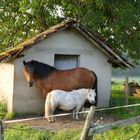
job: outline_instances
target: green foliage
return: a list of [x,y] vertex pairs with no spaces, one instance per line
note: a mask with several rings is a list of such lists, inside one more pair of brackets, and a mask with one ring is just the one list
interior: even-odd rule
[[[111,106],[121,106],[126,105],[126,100],[125,96],[122,91],[122,86],[119,82],[119,84],[113,83],[111,89]],[[116,118],[120,119],[124,119],[137,116],[140,115],[140,106],[138,106],[134,107],[121,109],[117,109],[109,111],[106,111],[106,113],[116,117]],[[140,103],[140,98],[135,97],[131,96],[129,96],[128,100],[129,104],[135,104]]]
[[7,105],[6,100],[5,102],[4,100],[0,102],[0,113],[4,113],[7,112]]
[[2,0],[0,4],[0,51],[4,51],[6,48],[10,48],[14,46],[23,40],[32,36],[42,31],[59,22],[64,18],[75,18],[79,20],[90,29],[98,33],[104,37],[106,41],[112,45],[116,49],[121,53],[123,52],[135,60],[138,60],[140,57],[140,53],[139,55],[140,49],[139,45],[140,43],[140,31],[139,33],[140,27],[140,0],[129,0],[125,1],[125,0],[120,1],[116,0],[74,0],[19,0]]
[[0,102],[0,118],[2,119],[6,118],[4,119],[10,119],[14,118],[15,114],[14,116],[14,113],[8,113],[7,110],[7,104],[5,100],[4,100]]
[[51,25],[56,23],[57,19],[57,17],[55,18],[52,13],[54,9],[54,5],[52,8],[52,4],[48,1],[49,2],[46,2],[42,0],[39,1],[35,0],[31,1],[27,0],[2,0],[0,4],[0,42],[1,46],[0,47],[0,51],[6,50],[4,49],[6,48],[10,48],[14,46],[23,40],[29,37],[33,36],[38,33],[46,29]]
[[5,117],[4,118],[8,120],[12,119],[16,116],[15,115],[14,113],[6,113]]
[[0,102],[0,119],[3,119],[4,118],[7,111],[7,105],[5,100],[4,100]]

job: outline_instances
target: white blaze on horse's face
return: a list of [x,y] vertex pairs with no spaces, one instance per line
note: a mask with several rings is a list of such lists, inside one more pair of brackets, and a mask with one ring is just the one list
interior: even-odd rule
[[33,85],[33,80],[32,73],[31,69],[30,69],[26,66],[24,66],[23,72],[26,80],[27,80],[29,88],[30,87],[34,86]]
[[89,92],[88,97],[87,97],[90,103],[94,105],[95,104],[95,100],[96,94],[95,90],[89,89],[88,92]]

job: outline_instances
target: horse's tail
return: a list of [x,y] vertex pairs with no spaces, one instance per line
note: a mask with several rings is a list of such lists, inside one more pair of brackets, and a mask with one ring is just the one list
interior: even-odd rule
[[97,106],[98,96],[98,79],[96,74],[94,74],[96,73],[92,71],[92,72],[95,77],[95,82],[92,88],[93,90],[94,88],[96,93],[95,102],[95,106]]
[[48,95],[47,93],[45,104],[45,118],[49,119],[47,120],[50,121],[50,117],[48,116],[52,115],[51,111],[52,112],[50,99],[51,97],[51,93],[49,93]]

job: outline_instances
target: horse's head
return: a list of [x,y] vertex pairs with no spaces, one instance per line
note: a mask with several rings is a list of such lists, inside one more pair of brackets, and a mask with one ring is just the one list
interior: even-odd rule
[[94,105],[96,101],[95,102],[96,94],[95,90],[91,89],[88,89],[88,94],[87,98],[90,103]]
[[32,65],[31,62],[27,62],[23,61],[24,68],[23,71],[26,81],[27,80],[29,88],[30,87],[34,86],[33,85],[33,72],[34,70]]

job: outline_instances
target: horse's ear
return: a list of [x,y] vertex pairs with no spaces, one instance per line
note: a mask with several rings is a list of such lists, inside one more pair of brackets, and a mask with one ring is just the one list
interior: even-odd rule
[[24,59],[23,61],[23,65],[26,65],[26,63]]

